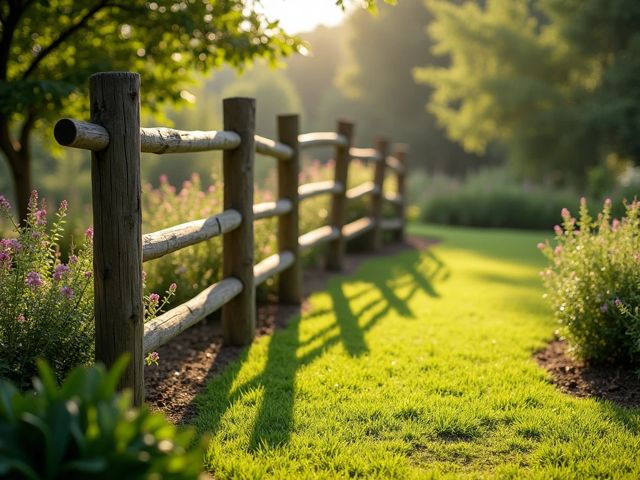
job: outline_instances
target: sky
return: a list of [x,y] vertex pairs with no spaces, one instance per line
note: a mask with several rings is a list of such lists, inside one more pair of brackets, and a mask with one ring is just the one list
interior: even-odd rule
[[270,20],[280,20],[280,25],[289,33],[299,33],[313,30],[317,25],[322,24],[328,26],[332,26],[338,24],[343,19],[344,15],[343,11],[336,5],[334,0],[262,0],[262,4],[265,12]]

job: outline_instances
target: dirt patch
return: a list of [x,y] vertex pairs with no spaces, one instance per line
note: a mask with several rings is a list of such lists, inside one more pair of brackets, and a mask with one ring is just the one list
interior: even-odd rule
[[[160,360],[159,366],[145,367],[145,402],[153,409],[163,411],[173,423],[188,423],[196,413],[192,402],[194,398],[206,385],[209,379],[242,354],[243,348],[227,346],[223,346],[221,323],[215,316],[199,323],[158,349]],[[257,337],[273,333],[273,329],[285,327],[294,315],[308,308],[306,299],[302,306],[279,305],[273,302],[259,305],[257,311]],[[381,252],[373,254],[369,253],[348,254],[345,258],[344,270],[339,274],[353,273],[362,262],[375,257],[391,255],[410,249],[423,250],[436,241],[411,236],[405,243],[388,245]],[[305,298],[314,292],[324,289],[328,280],[335,274],[318,267],[304,269],[303,280]]]
[[562,391],[578,397],[595,397],[608,400],[618,405],[628,407],[640,407],[640,377],[630,368],[626,366],[602,365],[591,365],[571,357],[567,352],[567,341],[557,339],[550,342],[546,348],[538,352],[534,356],[538,364],[550,372],[552,376],[554,384]]

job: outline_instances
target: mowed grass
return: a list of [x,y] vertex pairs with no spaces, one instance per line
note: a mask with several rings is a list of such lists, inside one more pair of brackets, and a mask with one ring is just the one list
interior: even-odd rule
[[311,310],[271,337],[258,340],[198,397],[197,428],[212,435],[206,465],[216,478],[333,478],[356,477],[393,478],[640,478],[640,410],[618,408],[609,403],[590,399],[579,400],[557,391],[530,356],[551,337],[556,326],[543,298],[538,272],[545,262],[535,247],[543,234],[414,226],[411,233],[440,238],[441,243],[423,253],[410,251],[366,262],[356,274],[334,278],[326,291],[311,296]]

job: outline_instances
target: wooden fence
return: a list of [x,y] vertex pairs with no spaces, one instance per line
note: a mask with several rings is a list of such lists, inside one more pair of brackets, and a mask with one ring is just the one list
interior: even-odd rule
[[[255,287],[279,273],[279,301],[296,304],[302,301],[301,251],[327,242],[326,267],[332,270],[340,270],[343,264],[346,241],[364,234],[372,251],[381,248],[383,231],[392,230],[396,240],[402,239],[404,228],[405,151],[401,149],[389,156],[389,143],[381,138],[373,149],[352,147],[353,124],[340,120],[336,132],[299,133],[299,117],[295,115],[278,116],[278,141],[255,135],[255,99],[230,98],[223,101],[224,131],[182,131],[166,128],[140,128],[140,76],[134,73],[111,72],[94,74],[90,79],[91,122],[63,119],[55,125],[55,138],[63,146],[92,150],[92,187],[94,230],[94,292],[96,335],[96,360],[109,366],[124,352],[130,352],[131,362],[121,381],[120,388],[132,388],[135,404],[143,402],[143,357],[221,307],[224,339],[226,344],[245,345],[253,340],[256,326]],[[223,150],[224,211],[216,215],[142,235],[140,161],[142,151],[160,154],[210,151]],[[145,324],[143,308],[142,267],[144,262],[220,235],[223,239],[223,279],[187,301]],[[319,146],[335,147],[335,180],[299,185],[300,150]],[[277,159],[278,192],[276,201],[258,204],[253,203],[253,165],[256,152]],[[328,225],[303,234],[299,232],[299,203],[320,194],[331,194],[332,202]],[[254,265],[253,221],[278,216],[278,252]],[[347,190],[349,162],[355,158],[376,162],[374,180]],[[371,197],[370,215],[345,224],[347,202],[366,195]],[[384,194],[383,185],[387,168],[398,175],[398,193]],[[383,220],[382,210],[385,200],[395,205],[396,218]]]

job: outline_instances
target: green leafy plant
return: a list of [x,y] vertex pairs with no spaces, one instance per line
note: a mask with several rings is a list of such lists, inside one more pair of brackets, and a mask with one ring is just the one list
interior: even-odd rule
[[21,387],[27,387],[36,370],[35,359],[39,357],[48,359],[57,378],[61,380],[72,367],[90,362],[93,357],[94,324],[93,319],[92,248],[92,229],[87,229],[84,241],[76,250],[72,249],[66,263],[62,262],[57,247],[67,210],[67,204],[64,200],[58,209],[55,220],[48,229],[45,201],[39,202],[37,192],[31,194],[26,222],[19,226],[9,213],[11,207],[4,197],[0,197],[0,214],[13,223],[14,237],[0,240],[0,377],[11,379]]
[[626,215],[620,220],[611,218],[612,200],[606,200],[602,211],[595,220],[589,213],[586,200],[582,198],[578,219],[572,217],[568,209],[562,209],[563,224],[555,226],[555,242],[539,243],[538,247],[550,261],[548,268],[541,272],[553,310],[574,350],[580,357],[597,362],[614,361],[632,362],[636,364],[640,361],[640,317],[637,313],[640,306],[640,297],[638,290],[640,277],[640,202],[634,201],[626,205]]
[[151,479],[195,479],[202,470],[202,444],[194,441],[193,431],[174,427],[160,414],[151,412],[146,408],[132,409],[130,392],[116,393],[116,386],[128,359],[123,356],[108,373],[102,365],[75,368],[60,387],[57,383],[53,370],[43,361],[38,362],[39,379],[34,379],[34,391],[22,393],[9,382],[0,381],[0,477],[16,479]]

